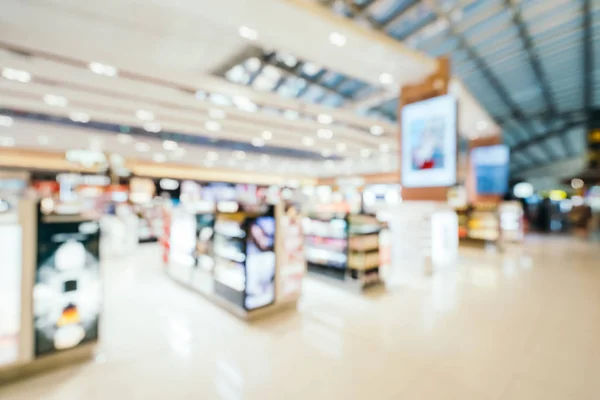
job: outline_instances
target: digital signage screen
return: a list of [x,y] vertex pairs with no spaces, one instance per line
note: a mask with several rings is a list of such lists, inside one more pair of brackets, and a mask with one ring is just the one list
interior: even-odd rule
[[402,183],[404,187],[411,188],[453,186],[456,182],[457,176],[457,102],[454,97],[446,95],[407,105],[402,108]]
[[477,147],[471,150],[472,167],[474,171],[476,186],[476,193],[482,195],[504,195],[508,190],[510,152],[508,146],[504,145],[494,145],[492,146]]

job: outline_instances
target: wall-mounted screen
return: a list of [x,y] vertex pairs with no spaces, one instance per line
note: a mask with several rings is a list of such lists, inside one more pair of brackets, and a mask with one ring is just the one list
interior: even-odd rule
[[409,188],[432,187],[442,187],[451,186],[456,183],[457,176],[457,102],[454,97],[446,95],[407,105],[402,108],[402,186]]
[[510,154],[508,146],[504,145],[491,145],[493,146],[476,147],[471,152],[471,163],[475,175],[476,189],[477,194],[484,195],[503,195],[508,191],[509,165]]

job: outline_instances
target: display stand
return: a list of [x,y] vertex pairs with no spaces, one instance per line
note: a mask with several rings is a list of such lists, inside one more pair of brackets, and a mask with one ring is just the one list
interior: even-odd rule
[[48,369],[86,360],[93,356],[98,338],[98,330],[102,295],[100,280],[99,248],[100,232],[98,222],[76,215],[46,215],[41,212],[40,203],[32,200],[21,200],[18,205],[18,223],[22,234],[13,240],[21,243],[22,252],[19,262],[7,267],[20,270],[20,301],[15,310],[20,316],[15,334],[18,339],[16,354],[0,365],[0,383],[22,378]]
[[381,284],[380,272],[379,236],[381,229],[381,225],[374,215],[365,214],[331,213],[315,213],[308,216],[305,226],[305,255],[307,259],[308,271],[317,278],[324,278],[328,281],[343,287],[361,290],[371,286]]
[[458,234],[457,229],[458,223],[456,213],[450,208],[441,202],[409,201],[400,205],[391,217],[390,226],[394,245],[392,249],[392,268],[387,276],[386,285],[395,286],[410,282],[455,264],[458,253]]
[[203,296],[241,318],[252,319],[286,308],[295,308],[301,292],[301,283],[304,272],[303,260],[290,255],[290,251],[298,252],[297,245],[302,252],[301,230],[289,229],[296,226],[289,214],[284,214],[283,206],[279,205],[265,210],[240,210],[233,212],[218,211],[192,215],[182,210],[175,210],[172,215],[169,241],[169,254],[166,266],[167,273],[172,279]]

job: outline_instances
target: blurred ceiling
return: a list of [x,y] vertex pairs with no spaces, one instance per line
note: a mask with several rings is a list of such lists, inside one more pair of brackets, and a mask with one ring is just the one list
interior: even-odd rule
[[[529,171],[544,173],[544,168],[560,164],[565,168],[545,170],[547,175],[564,174],[575,174],[579,171],[567,168],[586,162],[568,162],[574,159],[584,160],[586,123],[591,109],[600,107],[600,2],[592,0],[310,0],[355,23],[383,33],[433,57],[446,55],[450,57],[454,75],[460,79],[492,118],[502,129],[505,141],[512,149],[512,171],[514,176],[527,176]],[[397,109],[397,98],[390,98],[370,107],[367,115],[392,115]]]
[[[361,27],[312,2],[269,0],[223,0],[207,4],[192,0],[104,0],[3,0],[0,24],[0,106],[4,121],[0,121],[0,146],[51,147],[58,150],[86,146],[165,162],[174,161],[207,166],[225,166],[273,172],[322,176],[394,171],[398,168],[396,109],[374,110],[371,104],[398,96],[399,86],[420,81],[436,68],[434,59],[370,28]],[[493,133],[498,127],[458,79],[451,88],[461,102],[460,118],[463,136]],[[78,136],[71,141],[67,134]]]

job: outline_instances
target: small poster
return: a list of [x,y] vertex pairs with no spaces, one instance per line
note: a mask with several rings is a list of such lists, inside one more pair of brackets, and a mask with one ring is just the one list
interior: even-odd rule
[[282,265],[280,271],[280,292],[282,297],[282,301],[288,298],[293,298],[299,295],[302,289],[302,283],[306,268],[306,261],[304,255],[304,239],[302,227],[302,218],[297,206],[293,205],[286,206],[285,214],[281,219],[281,224],[283,243]]
[[35,351],[36,357],[76,347],[84,343],[97,340],[101,305],[101,281],[99,259],[99,241],[100,237],[99,226],[96,221],[84,221],[58,216],[41,216],[38,225],[38,239],[37,262],[33,299],[34,307]]

